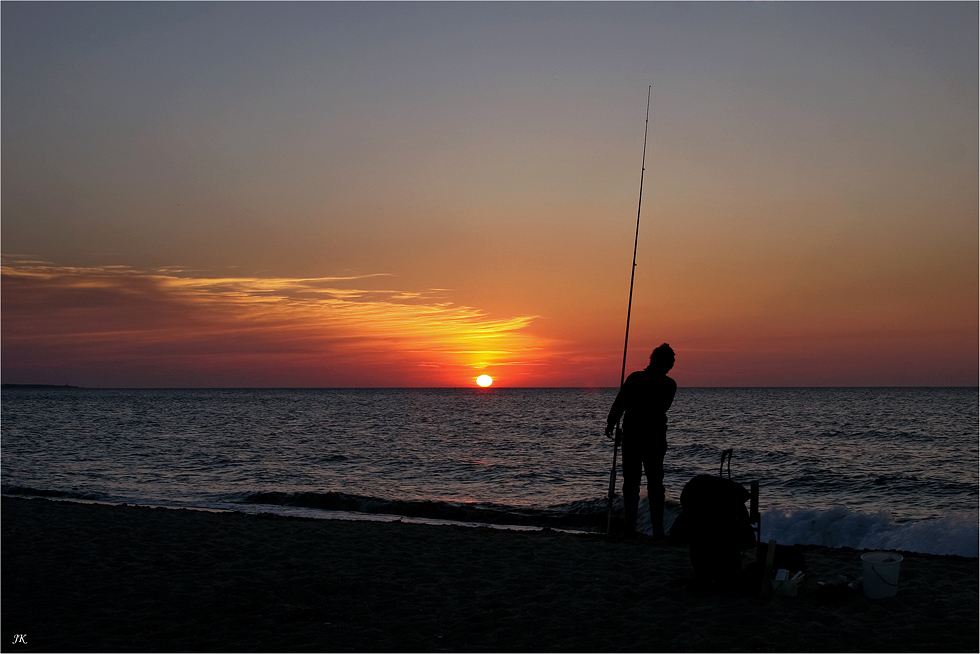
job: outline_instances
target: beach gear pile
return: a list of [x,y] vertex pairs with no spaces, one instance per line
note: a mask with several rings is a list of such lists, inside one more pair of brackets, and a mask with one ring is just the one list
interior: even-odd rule
[[[755,592],[768,583],[768,576],[776,571],[786,571],[787,580],[793,576],[798,583],[805,573],[804,556],[798,548],[759,543],[756,528],[745,505],[751,498],[751,493],[738,483],[722,476],[698,475],[690,480],[683,489],[680,500],[682,511],[670,529],[671,543],[688,545],[691,564],[695,574],[694,587],[702,590],[723,589],[746,593]],[[746,551],[754,555],[754,560],[743,568]]]
[[711,475],[698,475],[689,481],[683,489],[680,500],[682,511],[675,521],[670,533],[673,542],[689,545],[691,563],[697,579],[707,582],[731,582],[742,575],[742,553],[758,545],[745,503],[751,498],[750,493],[741,485],[729,479]]

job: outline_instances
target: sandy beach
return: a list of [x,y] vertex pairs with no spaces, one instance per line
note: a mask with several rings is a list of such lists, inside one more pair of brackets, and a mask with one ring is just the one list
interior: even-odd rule
[[898,595],[875,601],[854,593],[829,594],[814,582],[861,574],[860,551],[805,547],[809,583],[797,597],[702,596],[691,591],[684,579],[692,576],[686,548],[663,543],[546,531],[520,532],[450,526],[305,519],[2,498],[2,651],[848,651],[978,651],[978,560],[969,558],[904,553]]

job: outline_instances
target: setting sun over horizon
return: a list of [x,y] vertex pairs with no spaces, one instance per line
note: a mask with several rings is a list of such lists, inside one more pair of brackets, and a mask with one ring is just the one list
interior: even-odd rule
[[[672,375],[681,386],[975,386],[978,378],[978,40],[976,3],[405,3],[2,3],[3,166],[2,187],[2,381],[100,387],[455,387],[490,386],[490,370],[503,387],[614,387],[620,383],[644,131],[649,129],[626,370],[643,368],[653,347],[668,341],[678,354]],[[648,84],[652,88],[648,126],[644,114]]]

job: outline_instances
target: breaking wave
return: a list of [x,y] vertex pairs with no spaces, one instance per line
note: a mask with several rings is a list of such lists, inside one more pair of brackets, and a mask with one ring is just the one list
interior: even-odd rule
[[258,492],[241,495],[235,501],[246,504],[255,504],[371,514],[381,514],[479,524],[529,526],[588,531],[598,531],[605,528],[606,512],[606,500],[582,501],[543,508],[518,507],[489,503],[386,499],[334,492]]
[[864,514],[840,506],[825,510],[817,510],[794,508],[774,508],[762,513],[762,541],[773,539],[782,544],[806,544],[837,548],[844,547],[866,550],[896,550],[941,555],[954,555],[977,558],[980,553],[980,529],[976,516],[946,517],[917,521],[897,522],[887,513]]

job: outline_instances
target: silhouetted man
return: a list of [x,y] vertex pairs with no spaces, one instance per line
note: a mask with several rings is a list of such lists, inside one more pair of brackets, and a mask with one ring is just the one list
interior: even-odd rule
[[665,343],[652,351],[649,367],[630,374],[620,390],[607,418],[606,435],[611,438],[621,416],[625,413],[622,432],[622,452],[625,535],[634,536],[638,507],[641,470],[646,473],[651,521],[654,537],[663,538],[663,512],[665,489],[663,485],[663,459],[666,451],[667,411],[671,406],[677,387],[676,382],[665,374],[673,367],[675,360],[674,351]]

